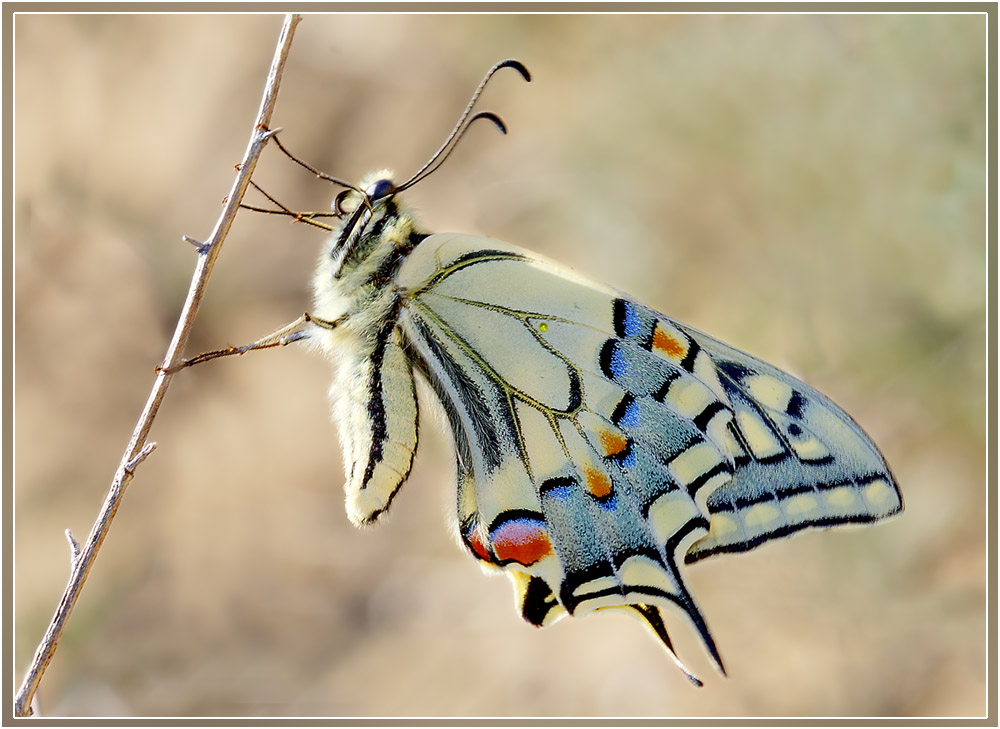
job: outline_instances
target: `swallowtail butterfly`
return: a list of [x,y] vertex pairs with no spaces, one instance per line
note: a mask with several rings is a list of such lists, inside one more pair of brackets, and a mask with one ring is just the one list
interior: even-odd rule
[[470,113],[493,73],[508,66],[530,81],[527,69],[515,60],[491,68],[446,143],[420,171],[400,185],[388,171],[375,172],[356,186],[322,175],[346,187],[334,204],[340,221],[323,248],[314,281],[314,314],[245,349],[307,339],[319,345],[337,365],[331,392],[346,468],[347,514],[356,525],[370,524],[386,511],[411,470],[418,444],[416,377],[427,380],[442,405],[454,440],[458,485],[457,511],[461,539],[473,558],[510,576],[522,618],[539,627],[599,609],[623,609],[645,622],[692,682],[701,684],[677,659],[660,611],[679,613],[694,627],[720,672],[725,670],[706,621],[684,582],[682,566],[722,553],[741,552],[805,528],[878,521],[902,510],[902,498],[882,454],[856,423],[825,396],[787,373],[664,315],[623,294],[518,247],[479,236],[425,231],[409,212],[399,194],[435,170],[471,123],[484,117],[506,130],[492,112]]

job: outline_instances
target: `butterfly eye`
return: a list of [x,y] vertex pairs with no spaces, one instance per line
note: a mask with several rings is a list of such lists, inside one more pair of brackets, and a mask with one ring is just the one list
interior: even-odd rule
[[347,189],[342,191],[334,198],[333,209],[337,215],[342,216],[352,213],[356,209],[357,204],[348,198],[356,193],[351,189]]
[[374,201],[392,194],[396,191],[395,186],[391,180],[385,179],[380,179],[367,188],[366,193],[371,200]]

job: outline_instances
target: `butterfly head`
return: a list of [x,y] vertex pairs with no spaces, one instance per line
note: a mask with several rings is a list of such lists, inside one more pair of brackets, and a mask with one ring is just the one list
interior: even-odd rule
[[344,190],[337,195],[332,204],[333,211],[343,218],[349,219],[362,206],[373,212],[376,204],[386,202],[395,195],[397,188],[392,178],[394,174],[388,170],[382,170],[370,174],[363,179],[357,188],[352,188]]
[[[336,196],[332,206],[342,221],[329,240],[323,254],[325,274],[333,279],[360,285],[371,282],[371,277],[385,258],[396,253],[401,248],[412,246],[414,229],[412,217],[396,196],[398,190],[391,171],[381,170],[364,177],[358,186],[345,190]],[[361,277],[358,281],[355,274]]]
[[416,231],[411,214],[397,199],[397,194],[419,183],[437,170],[451,154],[470,126],[479,120],[488,120],[505,135],[508,129],[500,117],[491,111],[472,112],[477,100],[494,74],[505,68],[515,69],[525,81],[530,81],[530,74],[523,64],[514,60],[506,60],[494,65],[488,72],[444,143],[417,172],[404,181],[397,183],[391,171],[382,170],[367,176],[356,186],[325,175],[320,176],[347,188],[336,196],[332,207],[341,221],[324,250],[314,286],[320,298],[328,296],[340,301],[363,296],[385,287],[394,269],[402,259],[426,234]]

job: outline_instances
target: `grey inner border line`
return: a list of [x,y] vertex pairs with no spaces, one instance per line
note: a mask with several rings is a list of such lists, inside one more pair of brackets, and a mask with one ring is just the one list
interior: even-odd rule
[[[988,270],[988,312],[997,312],[998,294],[996,261],[998,252],[996,151],[997,147],[997,2],[773,2],[639,3],[635,2],[501,3],[490,2],[420,3],[217,3],[6,2],[2,4],[3,82],[3,197],[2,297],[3,329],[2,384],[3,406],[2,513],[3,662],[0,672],[4,681],[2,727],[30,724],[38,727],[176,726],[318,726],[397,727],[516,726],[588,727],[607,726],[647,727],[662,726],[894,726],[997,726],[998,685],[997,680],[997,579],[988,580],[987,715],[982,718],[882,718],[854,717],[847,719],[781,718],[730,719],[534,718],[501,719],[479,718],[241,718],[188,717],[147,719],[13,718],[13,697],[22,675],[14,663],[13,640],[13,320],[13,164],[13,17],[20,13],[72,14],[237,13],[253,14],[304,13],[372,13],[521,14],[630,13],[835,14],[986,14],[988,70],[995,71],[987,86],[987,183],[988,187],[987,260],[993,264]],[[988,460],[990,507],[987,511],[988,565],[997,565],[997,394],[996,321],[987,333],[988,381],[992,395],[987,406]]]

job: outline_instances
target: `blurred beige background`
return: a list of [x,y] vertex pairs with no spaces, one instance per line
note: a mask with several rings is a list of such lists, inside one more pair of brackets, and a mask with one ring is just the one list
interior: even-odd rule
[[[453,463],[439,423],[426,419],[416,469],[382,525],[356,531],[343,514],[339,444],[327,410],[328,363],[294,347],[206,365],[176,377],[150,437],[160,445],[133,482],[39,694],[44,715],[483,716],[973,716],[985,713],[985,134],[985,15],[307,16],[298,28],[274,119],[290,149],[331,174],[354,179],[384,165],[408,175],[438,146],[485,70],[498,59],[516,56],[535,74],[530,86],[508,71],[497,78],[482,106],[503,114],[512,133],[475,128],[441,171],[406,195],[430,230],[478,233],[516,242],[615,285],[668,314],[798,374],[845,407],[880,444],[899,479],[908,508],[902,517],[878,526],[810,533],[695,565],[687,573],[731,672],[718,678],[686,626],[673,624],[681,655],[708,685],[693,689],[637,621],[604,614],[536,630],[517,617],[507,579],[486,576],[455,543]],[[16,282],[15,665],[24,670],[69,573],[65,527],[83,541],[92,524],[172,332],[196,256],[179,236],[207,237],[244,149],[282,16],[18,16],[15,23]],[[319,231],[244,212],[225,244],[188,352],[248,342],[306,311]],[[334,192],[269,149],[255,179],[293,208],[324,208]]]

